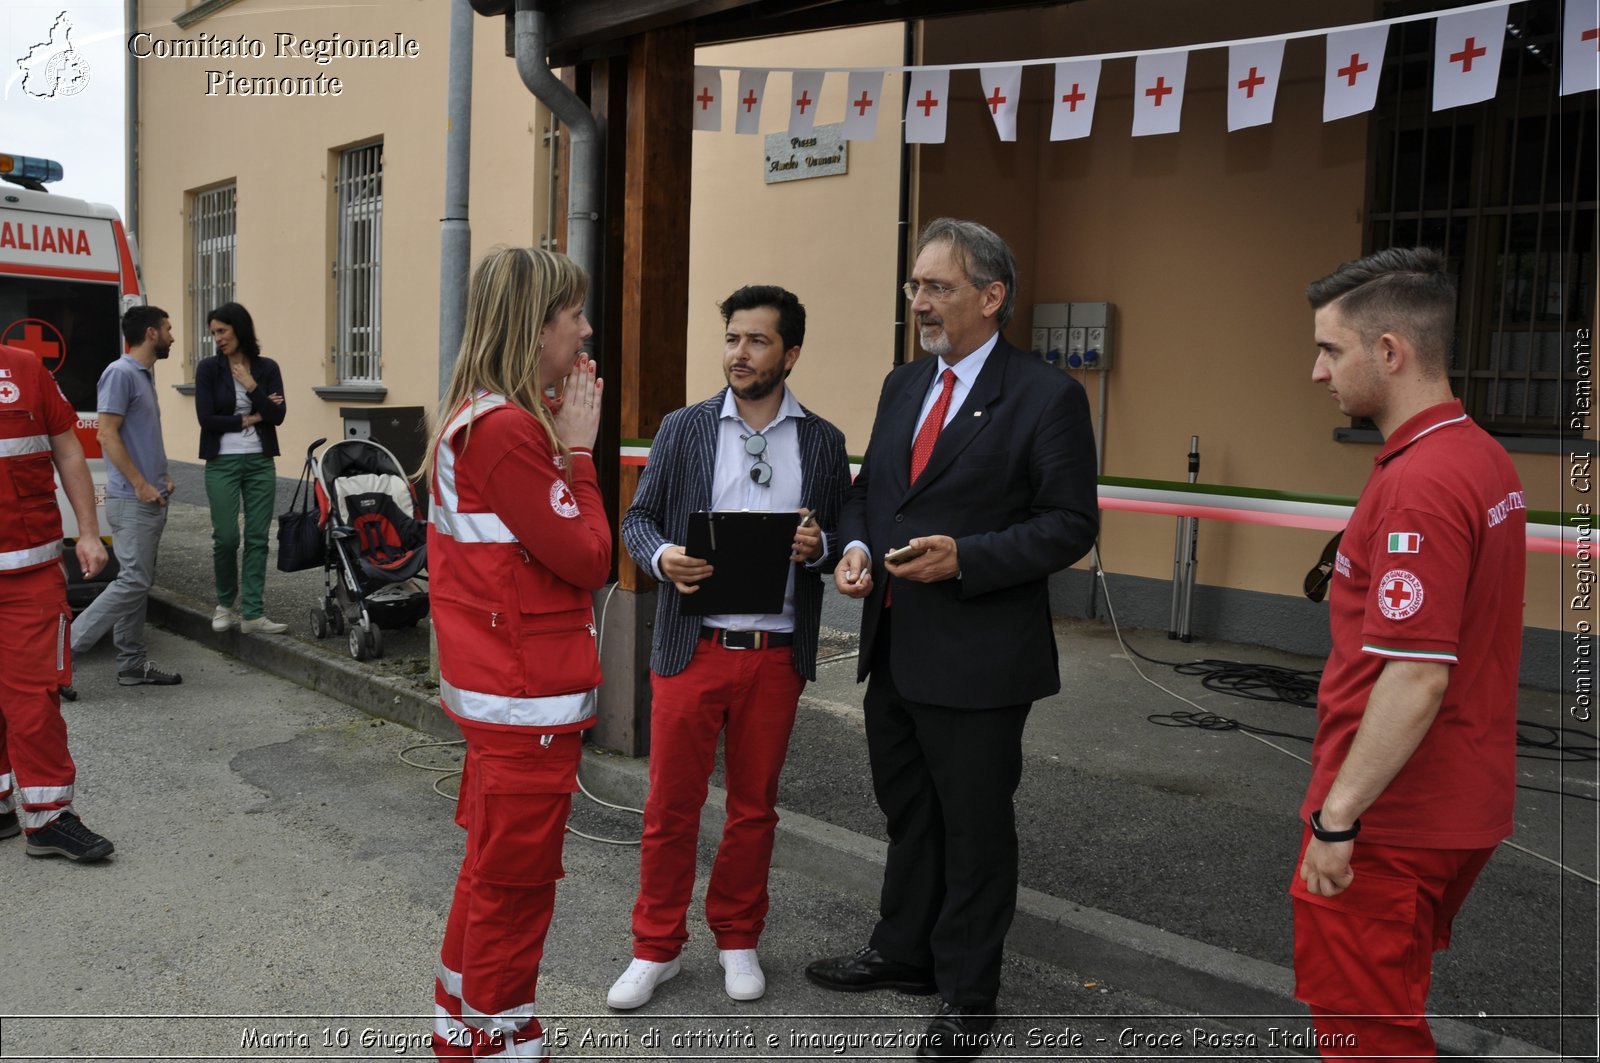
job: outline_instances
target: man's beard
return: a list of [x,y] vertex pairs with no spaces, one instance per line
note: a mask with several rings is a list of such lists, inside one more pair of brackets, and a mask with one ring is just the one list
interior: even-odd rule
[[783,372],[781,368],[776,368],[768,372],[755,372],[753,380],[741,386],[733,383],[731,373],[725,373],[725,378],[736,397],[747,401],[758,401],[771,395],[783,381]]
[[156,360],[164,360],[169,357],[172,344],[166,345],[157,345],[155,350]]
[[[919,338],[921,345],[926,352],[941,357],[948,356],[952,351],[952,346],[948,333],[942,324],[938,325],[924,324],[919,322]],[[930,330],[938,330],[937,338],[930,338]]]

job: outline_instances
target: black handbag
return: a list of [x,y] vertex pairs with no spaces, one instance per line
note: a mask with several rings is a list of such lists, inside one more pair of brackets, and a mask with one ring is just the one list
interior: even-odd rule
[[277,567],[280,571],[293,572],[320,567],[324,564],[326,555],[320,513],[314,497],[313,482],[316,473],[309,453],[289,509],[278,517],[278,542]]

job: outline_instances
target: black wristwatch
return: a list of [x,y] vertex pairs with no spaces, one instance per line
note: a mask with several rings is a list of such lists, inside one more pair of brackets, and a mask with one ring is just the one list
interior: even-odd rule
[[1323,828],[1320,819],[1321,808],[1310,813],[1309,820],[1309,825],[1316,839],[1323,842],[1335,843],[1353,840],[1359,833],[1361,825],[1358,817],[1349,829],[1336,831]]

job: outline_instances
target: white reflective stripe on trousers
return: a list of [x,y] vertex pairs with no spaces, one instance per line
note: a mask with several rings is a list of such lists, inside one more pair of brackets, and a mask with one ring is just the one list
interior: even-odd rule
[[49,436],[41,435],[30,436],[5,439],[0,439],[0,457],[17,457],[50,452]]
[[593,690],[572,694],[537,697],[515,697],[462,690],[441,677],[440,694],[442,703],[454,713],[475,721],[510,725],[551,727],[580,722],[595,715],[597,707],[597,692]]
[[49,787],[20,787],[17,792],[22,805],[38,805],[71,801],[74,794],[74,789],[72,785]]
[[32,567],[60,559],[61,553],[61,539],[46,544],[15,551],[0,552],[0,571],[14,570]]
[[18,810],[19,819],[24,829],[30,832],[42,829],[50,824],[64,812],[69,810],[69,807],[56,808],[40,811],[36,811],[23,807]]

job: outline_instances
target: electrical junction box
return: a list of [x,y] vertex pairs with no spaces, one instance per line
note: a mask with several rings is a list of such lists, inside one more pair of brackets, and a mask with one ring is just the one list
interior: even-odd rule
[[1110,369],[1111,339],[1114,321],[1114,306],[1108,302],[1069,303],[1068,349],[1065,368],[1104,371]]
[[1051,366],[1061,366],[1066,353],[1067,337],[1067,327],[1069,323],[1069,305],[1065,303],[1034,304],[1031,332],[1031,349],[1033,354]]

